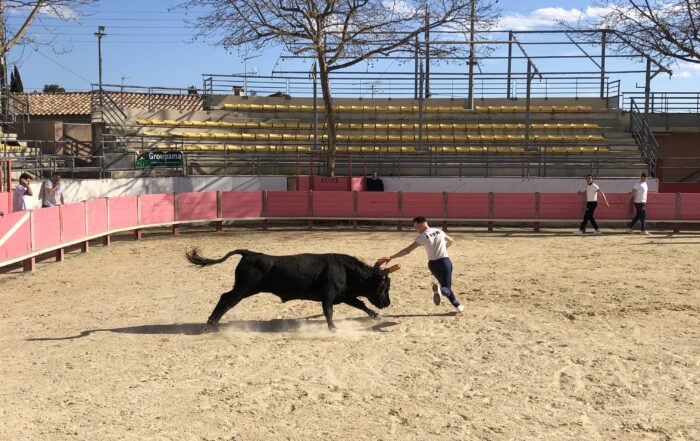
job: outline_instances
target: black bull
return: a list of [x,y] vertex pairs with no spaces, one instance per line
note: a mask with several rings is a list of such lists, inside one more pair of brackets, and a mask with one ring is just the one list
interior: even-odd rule
[[391,281],[387,274],[399,269],[398,265],[385,269],[380,268],[382,262],[378,262],[372,267],[349,255],[337,254],[303,254],[284,256],[273,256],[246,250],[233,250],[220,259],[209,259],[199,255],[199,250],[195,248],[186,253],[187,261],[202,267],[222,263],[232,256],[238,254],[242,257],[235,270],[235,282],[232,290],[223,294],[207,321],[207,329],[217,326],[223,315],[243,299],[261,292],[267,292],[277,295],[284,302],[291,300],[313,300],[322,302],[323,312],[330,330],[336,329],[332,320],[334,304],[344,303],[359,309],[374,318],[379,317],[376,312],[368,308],[357,296],[364,296],[377,308],[387,308],[390,304],[389,290]]

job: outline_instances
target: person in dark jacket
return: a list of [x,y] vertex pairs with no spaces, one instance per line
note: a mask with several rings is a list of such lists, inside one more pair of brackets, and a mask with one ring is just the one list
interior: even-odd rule
[[366,190],[369,191],[384,192],[384,185],[382,179],[378,178],[378,175],[376,171],[374,171],[371,178],[366,178]]

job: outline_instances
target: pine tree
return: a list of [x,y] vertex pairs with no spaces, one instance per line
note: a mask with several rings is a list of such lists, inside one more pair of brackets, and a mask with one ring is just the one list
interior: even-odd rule
[[12,73],[11,74],[10,87],[10,91],[14,93],[22,93],[24,92],[23,88],[23,84],[20,75],[19,71],[16,65],[15,65]]

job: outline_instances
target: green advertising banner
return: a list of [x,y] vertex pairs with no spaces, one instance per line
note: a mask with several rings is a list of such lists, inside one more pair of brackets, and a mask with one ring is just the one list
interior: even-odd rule
[[182,167],[183,163],[183,157],[182,152],[145,151],[144,151],[137,154],[136,161],[136,168],[173,168]]

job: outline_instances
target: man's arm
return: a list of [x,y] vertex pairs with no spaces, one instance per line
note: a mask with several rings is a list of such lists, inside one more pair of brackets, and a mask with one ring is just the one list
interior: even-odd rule
[[633,188],[631,192],[630,191],[629,196],[627,200],[628,203],[634,199],[636,195],[636,188]]
[[60,197],[60,201],[61,205],[65,205],[63,193],[61,193]]
[[597,191],[602,197],[606,207],[609,207],[609,204],[605,195],[603,191],[599,190]]
[[24,186],[26,189],[26,193],[24,193],[28,196],[33,196],[33,193],[29,184],[26,180],[20,179],[20,184]]
[[446,247],[448,248],[454,244],[456,242],[451,237],[446,234],[445,233]]
[[385,261],[385,263],[396,258],[402,257],[409,254],[418,247],[420,246],[417,242],[413,242],[413,243],[392,256],[388,257],[381,258],[380,260]]

